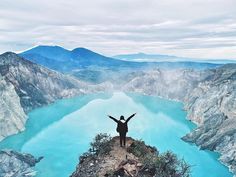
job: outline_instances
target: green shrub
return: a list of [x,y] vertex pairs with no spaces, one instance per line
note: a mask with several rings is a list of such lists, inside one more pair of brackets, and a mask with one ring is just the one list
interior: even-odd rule
[[157,155],[158,153],[156,148],[154,147],[149,146],[145,145],[144,141],[140,140],[135,140],[130,146],[127,150],[129,152],[133,154],[138,157],[143,158],[147,156],[147,154],[155,154]]
[[159,155],[156,162],[156,172],[159,176],[166,177],[170,177],[168,176],[175,177],[189,177],[190,175],[190,166],[182,159],[178,159],[177,156],[173,153],[169,151],[168,151],[164,153]]
[[142,172],[148,172],[148,174],[151,174],[160,177],[189,177],[190,175],[190,166],[182,159],[178,159],[176,155],[173,153],[169,151],[165,152],[166,153],[159,154],[155,147],[147,146],[145,145],[144,141],[139,140],[132,143],[130,147],[128,148],[128,152],[132,153],[140,159],[143,164]]
[[90,143],[91,148],[90,146],[89,152],[93,154],[100,155],[108,154],[111,150],[111,139],[110,135],[109,135],[105,133],[101,133],[97,135],[96,135],[92,143]]

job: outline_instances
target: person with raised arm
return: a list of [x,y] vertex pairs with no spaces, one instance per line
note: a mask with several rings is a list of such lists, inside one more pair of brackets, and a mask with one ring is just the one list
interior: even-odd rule
[[116,122],[117,124],[116,132],[117,131],[119,133],[120,137],[120,144],[121,148],[124,144],[125,147],[126,143],[126,135],[128,131],[128,123],[132,117],[133,117],[137,114],[135,113],[133,114],[127,118],[127,119],[126,121],[123,115],[120,116],[120,120],[118,120],[115,118],[109,115],[107,116]]

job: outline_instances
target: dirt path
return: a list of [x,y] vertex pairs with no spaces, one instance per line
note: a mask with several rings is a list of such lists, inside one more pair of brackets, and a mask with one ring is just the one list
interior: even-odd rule
[[98,176],[103,176],[105,175],[107,171],[113,171],[118,168],[122,161],[124,161],[128,159],[137,160],[139,159],[132,154],[127,152],[127,147],[128,147],[132,144],[133,140],[131,138],[127,137],[126,142],[126,147],[120,147],[119,138],[118,136],[113,138],[112,149],[110,153],[110,155],[108,155],[104,158],[103,162],[99,165],[100,167],[100,169],[98,173]]

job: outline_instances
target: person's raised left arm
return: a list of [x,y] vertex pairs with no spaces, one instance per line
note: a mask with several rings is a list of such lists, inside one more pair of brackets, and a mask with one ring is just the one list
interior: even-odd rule
[[127,118],[126,123],[128,123],[130,119],[136,115],[136,113],[133,114],[129,117]]

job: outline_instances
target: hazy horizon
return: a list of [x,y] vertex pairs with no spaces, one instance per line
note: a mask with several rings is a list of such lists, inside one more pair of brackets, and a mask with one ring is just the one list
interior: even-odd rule
[[[236,63],[236,57],[231,59],[223,58],[195,58],[183,56],[172,55],[160,53],[146,53],[141,51],[136,53],[122,53],[115,55],[107,55],[91,49],[87,48],[81,46],[72,48],[67,48],[63,46],[55,45],[45,45],[41,44],[43,45],[37,45],[26,49],[21,51],[18,51],[16,52],[17,54],[22,53],[24,52],[40,46],[53,47],[60,47],[69,51],[72,51],[73,49],[80,48],[84,48],[92,51],[93,52],[103,55],[107,57],[115,58],[116,56],[123,55],[136,55],[140,54],[151,55],[160,55],[179,58],[185,59],[187,60],[185,61],[191,61],[186,59],[193,59],[192,60],[194,61],[194,59],[201,61],[205,61],[210,60],[214,61],[215,60],[222,60],[235,61]],[[148,60],[132,60],[135,61],[146,61],[153,62],[151,61],[156,61],[158,60],[154,60],[148,59],[150,60],[146,59]],[[139,59],[143,59],[145,58],[141,58]],[[121,58],[116,58],[119,59]],[[158,59],[157,57],[156,59]],[[169,61],[171,61],[170,59]]]
[[38,45],[58,45],[68,49],[72,49],[80,46],[97,52],[107,56],[112,56],[121,54],[140,53],[171,55],[183,57],[202,59],[236,59],[236,0],[191,0],[187,1],[181,0],[132,0],[128,1],[122,0],[118,1],[104,0],[97,1],[87,0],[88,1],[74,0],[69,1],[61,0],[53,0],[49,1],[45,0],[38,1],[34,0],[23,0],[19,1],[15,0],[10,1],[6,0],[2,0],[0,8],[0,37],[1,41],[0,48],[1,53],[8,51],[19,52]]

